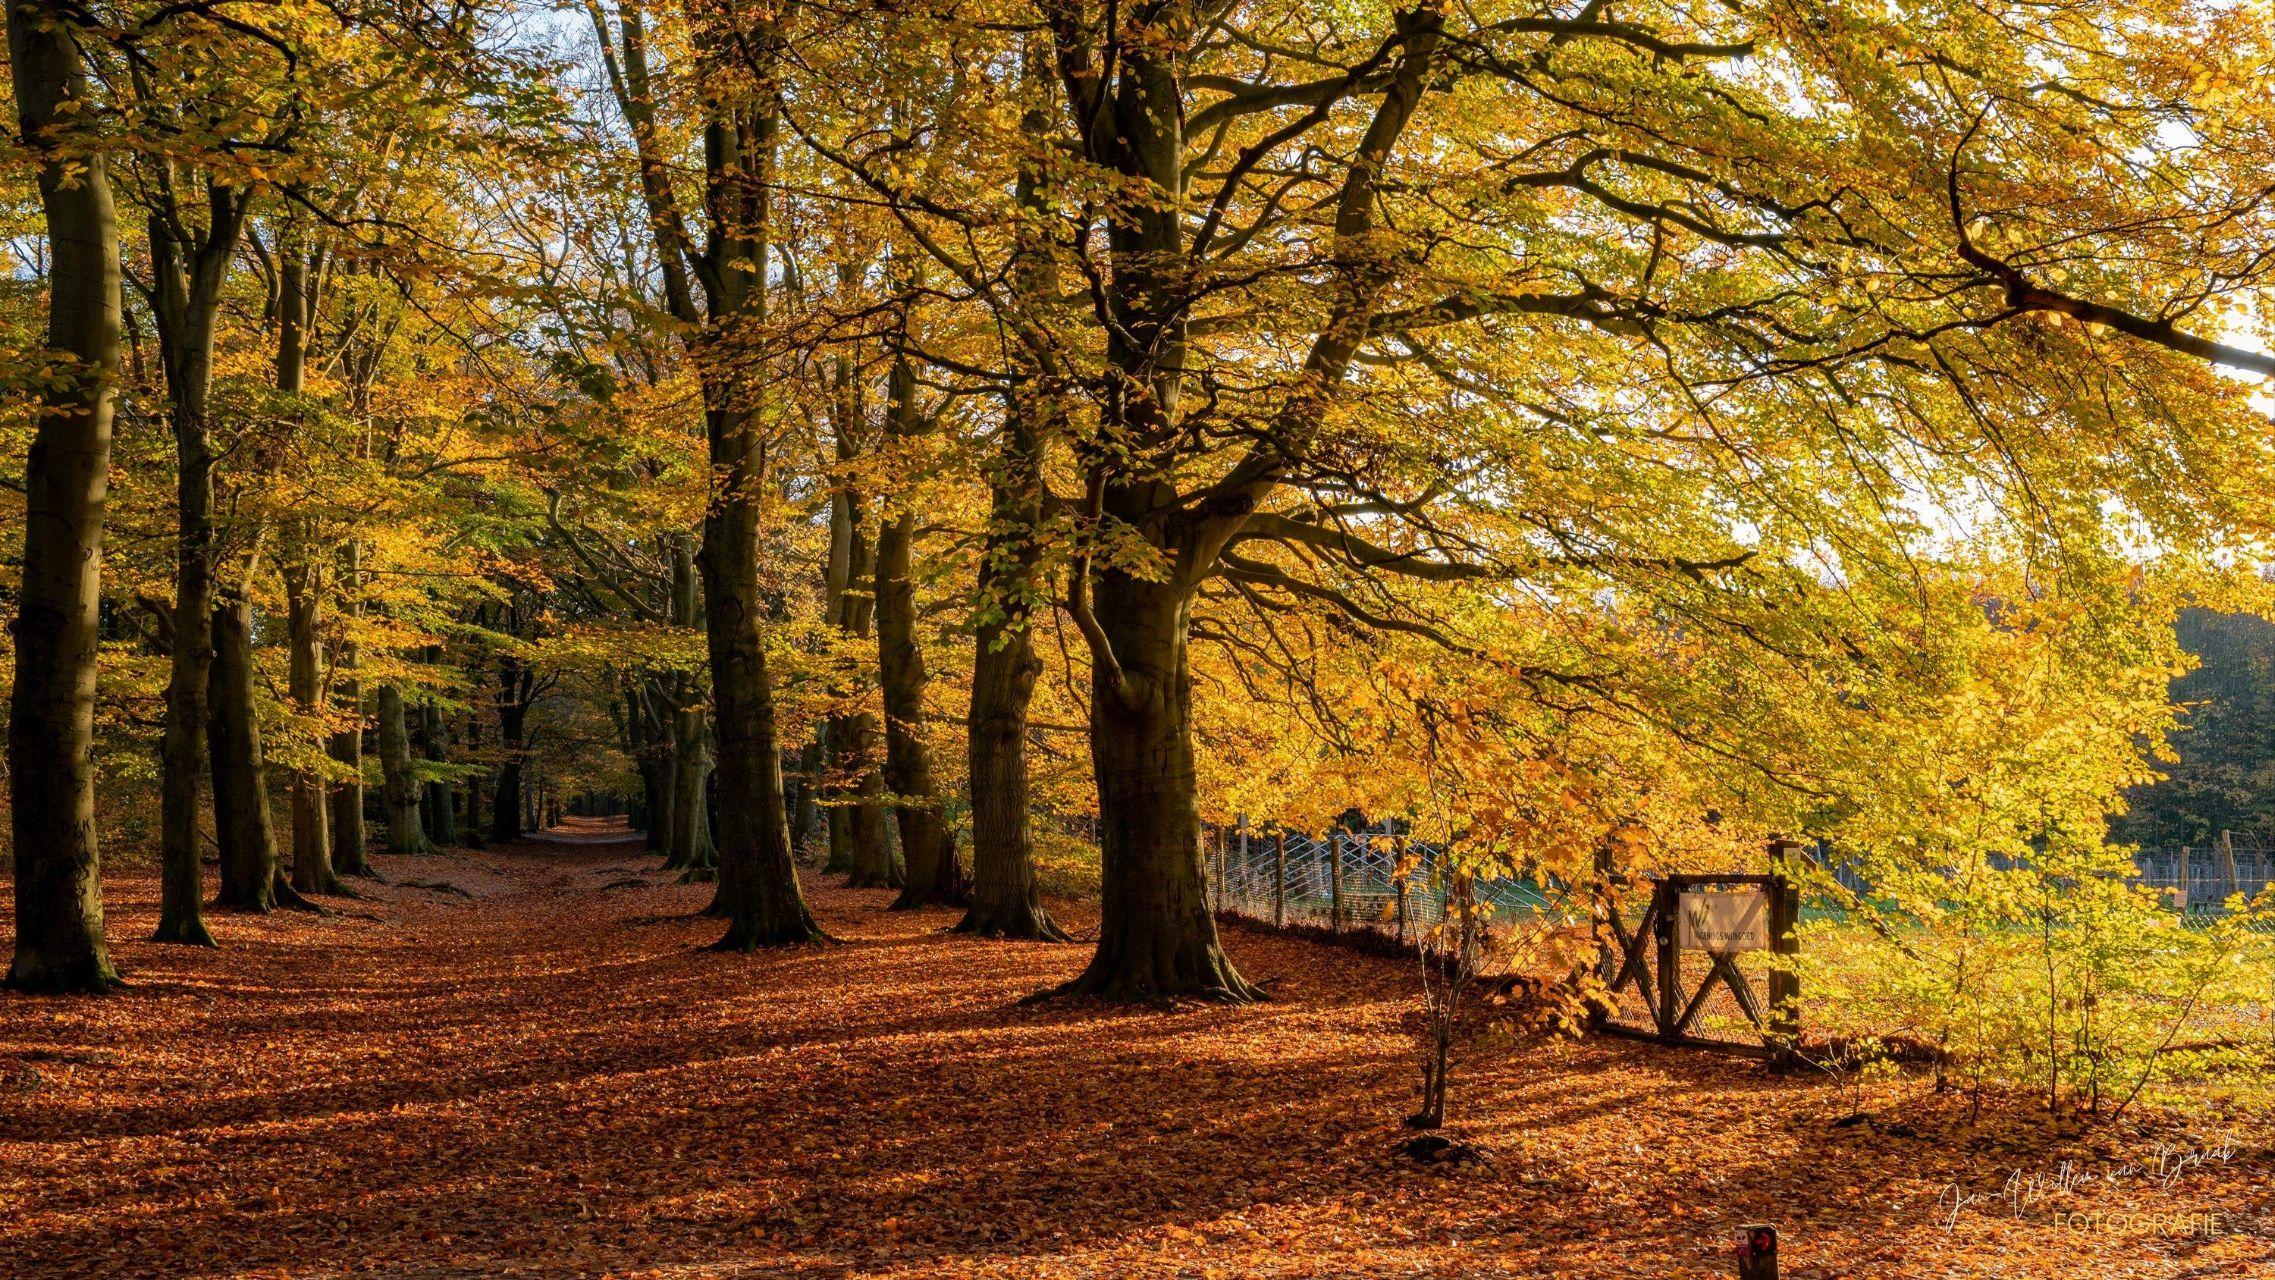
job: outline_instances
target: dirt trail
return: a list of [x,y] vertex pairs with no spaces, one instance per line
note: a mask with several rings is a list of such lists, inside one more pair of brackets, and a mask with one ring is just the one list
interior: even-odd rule
[[[132,985],[106,1000],[0,997],[0,1277],[993,1276],[1719,1275],[1729,1227],[1765,1217],[1788,1226],[1788,1276],[1998,1276],[2020,1256],[2095,1258],[2094,1276],[2162,1275],[2267,1254],[2267,1238],[2231,1234],[2184,1262],[2162,1244],[2080,1242],[2041,1223],[1991,1224],[1960,1239],[1940,1230],[1934,1200],[1943,1183],[1983,1164],[1935,1132],[1906,1141],[1826,1125],[1838,1104],[1824,1088],[1767,1079],[1750,1065],[1613,1044],[1485,1053],[1456,1089],[1495,1165],[1442,1174],[1391,1156],[1412,1091],[1399,1020],[1411,1003],[1411,977],[1399,963],[1235,931],[1234,958],[1278,997],[1262,1008],[1154,1013],[1016,1003],[1080,967],[1084,948],[978,942],[945,933],[949,912],[888,913],[889,893],[808,885],[839,945],[748,957],[708,952],[707,886],[678,886],[640,849],[587,824],[548,840],[441,857],[376,859],[389,882],[330,916],[214,917],[219,952],[152,946],[156,879],[116,875],[108,887],[115,955]],[[2264,1215],[2266,1165],[2209,1170],[2203,1190]],[[2066,1154],[2025,1145],[2001,1158],[2026,1165]]]

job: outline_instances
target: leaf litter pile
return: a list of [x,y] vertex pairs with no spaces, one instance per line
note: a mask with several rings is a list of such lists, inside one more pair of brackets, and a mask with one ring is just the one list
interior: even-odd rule
[[[156,878],[115,874],[106,889],[114,954],[131,985],[107,999],[0,998],[0,1277],[1518,1276],[1727,1277],[1735,1226],[1777,1223],[1786,1277],[2275,1276],[2269,1133],[2255,1122],[2150,1118],[2139,1128],[2061,1133],[2016,1103],[1969,1121],[1964,1104],[1915,1082],[1882,1090],[1873,1123],[1853,1123],[1841,1091],[1748,1062],[1609,1040],[1472,1048],[1453,1082],[1458,1132],[1483,1158],[1435,1165],[1407,1157],[1414,975],[1402,961],[1230,928],[1227,949],[1276,998],[1266,1006],[1160,1012],[1018,1000],[1080,968],[1085,948],[976,941],[945,933],[949,912],[888,913],[889,892],[841,890],[809,875],[811,901],[839,945],[748,957],[703,951],[719,925],[693,917],[710,892],[653,874],[634,845],[529,843],[462,855],[377,859],[389,881],[328,915],[213,916],[219,952],[152,946]],[[2185,1214],[2216,1215],[2210,1230],[2172,1231]]]

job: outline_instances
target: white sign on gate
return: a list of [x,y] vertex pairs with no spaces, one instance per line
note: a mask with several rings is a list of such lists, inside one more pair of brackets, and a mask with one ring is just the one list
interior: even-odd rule
[[1769,949],[1770,944],[1765,895],[1758,886],[1721,890],[1685,890],[1680,896],[1678,942],[1683,948],[1723,954]]

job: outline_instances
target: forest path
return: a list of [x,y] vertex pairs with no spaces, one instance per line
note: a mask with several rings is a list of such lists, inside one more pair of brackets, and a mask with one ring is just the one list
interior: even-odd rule
[[[1934,1200],[1954,1177],[2003,1177],[1946,1133],[1901,1140],[1829,1125],[1843,1102],[1819,1084],[1766,1078],[1750,1064],[1616,1043],[1478,1049],[1456,1083],[1455,1110],[1495,1163],[1440,1171],[1394,1155],[1414,1084],[1402,1021],[1414,998],[1404,964],[1233,929],[1228,949],[1276,998],[1266,1006],[1166,1013],[1017,1002],[1080,968],[1086,947],[980,942],[945,933],[952,912],[889,913],[890,892],[844,890],[809,872],[809,897],[839,944],[748,956],[705,951],[720,926],[695,916],[711,889],[674,883],[637,844],[577,838],[378,862],[389,881],[328,915],[214,916],[218,952],[150,945],[156,877],[114,873],[107,884],[114,954],[132,985],[108,999],[0,998],[0,1277],[658,1276],[1633,1276],[1720,1274],[1730,1227],[1763,1217],[1786,1225],[1788,1276],[2050,1275],[2004,1264],[2058,1245],[2063,1259],[2104,1258],[2093,1276],[2179,1275],[2163,1246],[1992,1221],[1957,1236],[1942,1230]],[[1999,1161],[2035,1168],[2065,1157],[2025,1127]]]

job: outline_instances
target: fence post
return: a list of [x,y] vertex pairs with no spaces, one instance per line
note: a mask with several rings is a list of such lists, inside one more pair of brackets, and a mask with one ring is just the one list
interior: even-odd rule
[[1216,909],[1221,912],[1227,909],[1226,891],[1228,887],[1226,872],[1226,837],[1224,829],[1221,825],[1216,825],[1215,830],[1216,837],[1214,847],[1209,853],[1216,870]]
[[[1406,946],[1406,885],[1413,875],[1404,858],[1399,855],[1399,837],[1390,837],[1390,874],[1399,891],[1399,946]],[[1391,825],[1386,821],[1382,825]]]
[[1331,900],[1331,929],[1339,933],[1344,929],[1344,851],[1341,831],[1331,830],[1329,835],[1331,876],[1330,884]]
[[1777,1233],[1775,1226],[1765,1224],[1749,1224],[1737,1228],[1736,1251],[1736,1280],[1778,1280]]
[[2184,916],[2194,911],[2194,904],[2190,871],[2191,855],[2191,846],[2183,845],[2180,849],[2177,874],[2181,912]]
[[1593,856],[1594,878],[1591,896],[1591,930],[1596,943],[1598,979],[1605,987],[1602,998],[1589,999],[1588,1021],[1591,1028],[1600,1030],[1608,1020],[1610,1006],[1617,1003],[1617,992],[1609,987],[1617,979],[1624,956],[1615,956],[1614,932],[1612,928],[1612,913],[1616,908],[1612,895],[1613,853],[1611,840],[1607,837],[1598,842]]
[[1243,882],[1244,889],[1251,884],[1253,879],[1249,845],[1249,825],[1247,817],[1244,813],[1236,816],[1236,826],[1238,845],[1237,859]]
[[1788,872],[1790,854],[1802,847],[1797,843],[1780,840],[1772,843],[1771,856],[1774,877],[1768,903],[1773,956],[1767,982],[1770,1007],[1767,1034],[1778,1065],[1783,1068],[1794,1063],[1798,1039],[1800,986],[1798,974],[1792,967],[1799,950],[1796,929],[1799,906],[1799,888]]
[[1286,836],[1284,828],[1276,828],[1274,834],[1274,927],[1284,927],[1286,923]]
[[1680,892],[1671,878],[1661,878],[1654,883],[1654,936],[1658,985],[1658,1022],[1661,1038],[1670,1042],[1675,1039],[1675,1026],[1680,1014],[1680,983],[1676,913],[1679,909]]
[[2220,831],[2220,868],[2222,876],[2222,892],[2219,899],[2223,902],[2238,891],[2238,878],[2235,864],[2231,832],[2227,828]]

